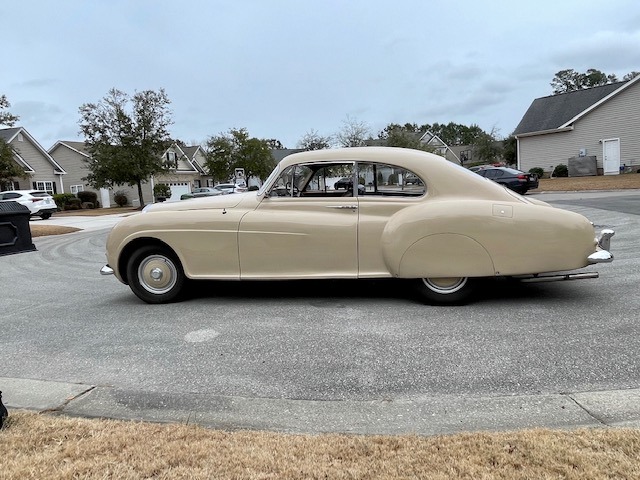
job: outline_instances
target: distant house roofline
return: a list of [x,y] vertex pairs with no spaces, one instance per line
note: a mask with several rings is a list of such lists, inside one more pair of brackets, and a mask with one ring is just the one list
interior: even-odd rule
[[604,103],[608,101],[612,98],[616,96],[640,80],[640,75],[638,75],[630,80],[626,82],[620,87],[612,92],[608,95],[600,100],[577,115],[558,128],[560,129],[565,128],[586,115],[597,108]]
[[[30,142],[54,168],[54,175],[63,175],[67,173],[53,158],[28,132],[24,127],[12,127],[7,129],[0,129],[0,135],[7,143],[11,143],[19,134],[26,136]],[[30,170],[30,172],[35,172],[20,155],[17,155],[22,163],[24,163]]]
[[612,83],[590,88],[541,97],[534,99],[514,131],[513,135],[517,138],[564,131],[563,129],[569,127],[589,113],[630,87],[640,80],[640,75],[628,81]]

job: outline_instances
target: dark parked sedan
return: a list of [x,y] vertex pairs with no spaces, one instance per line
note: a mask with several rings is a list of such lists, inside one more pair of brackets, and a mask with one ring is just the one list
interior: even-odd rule
[[514,169],[506,167],[486,167],[475,172],[477,174],[494,181],[520,194],[525,194],[528,190],[538,188],[539,183],[537,174],[527,173]]

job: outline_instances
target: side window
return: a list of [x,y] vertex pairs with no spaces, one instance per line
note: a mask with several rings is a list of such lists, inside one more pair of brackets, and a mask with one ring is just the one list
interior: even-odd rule
[[422,179],[416,174],[409,170],[400,167],[376,163],[360,163],[358,167],[359,195],[374,195],[391,196],[412,197],[421,196],[426,193],[426,186]]
[[353,183],[354,165],[351,163],[342,163],[340,164],[335,164],[315,166],[315,170],[309,180],[304,189],[303,196],[324,196],[328,197],[343,196],[353,196]]
[[275,197],[298,197],[304,186],[312,175],[312,171],[307,165],[298,165],[296,166],[290,166],[283,170],[281,174],[279,175],[270,192],[270,196]]

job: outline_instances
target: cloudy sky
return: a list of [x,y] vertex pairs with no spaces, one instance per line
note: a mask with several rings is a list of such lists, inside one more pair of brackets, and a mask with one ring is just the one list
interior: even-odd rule
[[83,103],[100,101],[112,87],[130,94],[143,90],[164,88],[172,102],[172,136],[192,145],[232,128],[247,128],[251,136],[278,139],[290,149],[311,129],[327,136],[337,132],[348,118],[368,124],[373,135],[392,122],[476,124],[488,132],[496,128],[503,137],[511,133],[534,98],[551,94],[550,82],[557,71],[570,68],[580,71],[592,68],[621,76],[640,69],[640,4],[635,0],[584,1],[452,0],[181,0],[24,0],[1,5],[3,65],[0,69],[0,92],[12,103],[10,110],[45,149],[59,140],[79,140],[78,109]]

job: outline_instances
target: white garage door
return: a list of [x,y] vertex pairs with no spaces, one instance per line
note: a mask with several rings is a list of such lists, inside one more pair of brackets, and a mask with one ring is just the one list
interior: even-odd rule
[[171,187],[171,197],[167,200],[168,202],[179,201],[181,196],[186,193],[190,193],[191,189],[189,182],[171,182],[167,184]]

